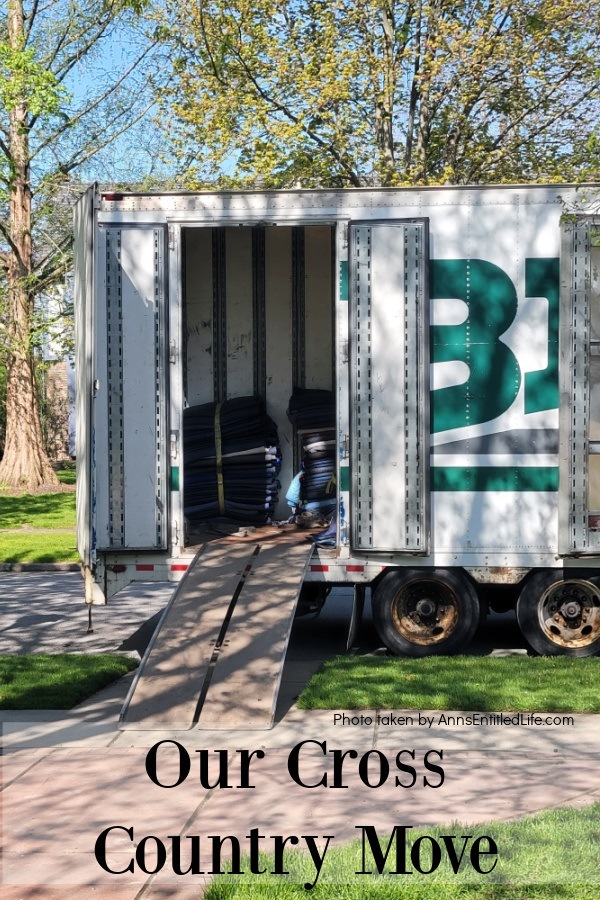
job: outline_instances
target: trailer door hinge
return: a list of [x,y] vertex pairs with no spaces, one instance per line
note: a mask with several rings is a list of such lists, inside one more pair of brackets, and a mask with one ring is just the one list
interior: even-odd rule
[[179,455],[179,430],[174,430],[170,432],[170,455],[171,459],[176,459]]
[[177,343],[175,339],[170,341],[169,350],[169,362],[172,364],[176,364],[178,361],[178,347]]
[[172,547],[179,547],[179,535],[177,522],[173,522],[172,527]]
[[342,233],[342,249],[348,249],[349,233],[349,222],[344,222],[341,226],[342,230],[341,235]]
[[168,231],[168,238],[169,250],[173,250],[175,246],[175,230],[173,226],[169,226]]

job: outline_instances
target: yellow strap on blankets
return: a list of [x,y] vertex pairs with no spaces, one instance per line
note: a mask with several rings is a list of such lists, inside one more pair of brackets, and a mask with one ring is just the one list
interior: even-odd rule
[[221,427],[220,414],[222,403],[217,403],[215,411],[214,429],[215,433],[216,465],[218,498],[219,510],[220,515],[225,515],[225,504],[223,478],[222,465],[222,446]]

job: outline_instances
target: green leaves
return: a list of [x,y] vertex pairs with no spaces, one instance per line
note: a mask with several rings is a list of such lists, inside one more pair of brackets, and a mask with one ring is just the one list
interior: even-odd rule
[[0,102],[8,112],[22,105],[26,106],[31,115],[49,115],[58,111],[62,99],[66,98],[66,92],[53,73],[36,61],[33,48],[12,49],[7,42],[0,42]]
[[[559,0],[550,6],[543,0],[472,0],[460,5],[439,0],[377,0],[321,2],[314,0],[213,0],[187,5],[167,0],[162,13],[154,11],[177,60],[170,83],[160,98],[174,153],[190,188],[206,182],[281,187],[297,184],[362,185],[555,179],[574,180],[598,176],[597,153],[586,157],[585,146],[600,113],[596,47],[600,38],[600,0]],[[196,159],[189,169],[190,151]]]

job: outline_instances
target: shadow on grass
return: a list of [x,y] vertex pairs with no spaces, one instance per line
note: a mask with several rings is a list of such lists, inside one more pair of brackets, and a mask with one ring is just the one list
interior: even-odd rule
[[70,492],[66,493],[58,493],[49,494],[29,495],[0,495],[0,529],[19,528],[26,524],[32,527],[68,527],[74,523],[75,494]]
[[[533,657],[520,656],[499,658],[463,656],[411,659],[367,656],[363,657],[338,657],[326,662],[305,687],[298,701],[299,708],[342,709],[425,709],[512,712],[572,712],[595,713],[600,711],[600,700],[596,686],[600,662],[599,658]],[[577,691],[573,692],[573,683],[578,685]]]
[[53,655],[33,655],[0,657],[0,709],[8,710],[29,709],[70,709],[104,687],[115,681],[137,666],[136,660],[125,657],[117,657],[107,654],[91,655],[61,654]]
[[0,533],[0,563],[14,564],[61,563],[77,563],[79,559],[75,545],[75,534],[68,532],[64,533],[47,531],[35,533],[24,532]]
[[77,562],[77,556],[72,556],[72,558],[65,559],[64,554],[61,554],[58,560],[57,555],[52,553],[33,554],[25,550],[24,552],[5,556],[2,561],[8,564],[33,563]]

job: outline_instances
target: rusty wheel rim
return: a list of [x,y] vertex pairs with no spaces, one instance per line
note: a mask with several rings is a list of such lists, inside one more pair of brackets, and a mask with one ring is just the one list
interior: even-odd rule
[[445,640],[454,632],[459,620],[459,604],[457,594],[446,585],[434,580],[421,579],[403,586],[397,593],[392,603],[392,616],[394,624],[399,634],[411,643],[422,645],[435,645]]
[[542,594],[538,607],[538,612],[541,628],[550,641],[563,648],[574,649],[588,647],[600,638],[600,591],[593,583],[583,580],[570,580],[552,585]]

